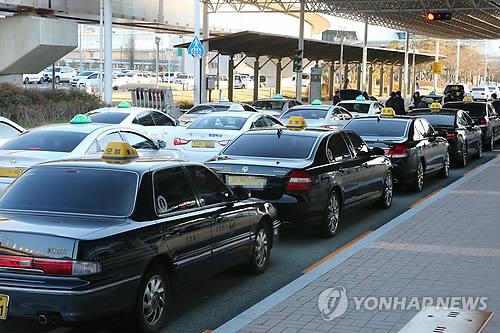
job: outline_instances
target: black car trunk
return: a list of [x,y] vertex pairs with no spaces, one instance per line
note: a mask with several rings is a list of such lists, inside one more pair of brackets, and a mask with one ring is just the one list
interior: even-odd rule
[[250,190],[252,196],[258,198],[269,200],[275,200],[281,198],[286,190],[290,176],[293,170],[302,169],[309,165],[310,161],[290,159],[286,160],[268,159],[247,159],[241,160],[224,160],[207,163],[207,166],[213,169],[222,176],[226,184],[231,188],[241,187]]

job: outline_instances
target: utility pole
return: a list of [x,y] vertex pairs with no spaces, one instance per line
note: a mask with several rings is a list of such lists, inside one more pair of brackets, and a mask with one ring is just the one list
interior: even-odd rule
[[[201,57],[195,55],[194,60],[194,104],[197,105],[201,103]],[[199,39],[200,35],[200,0],[194,0],[194,31],[195,38]]]
[[[439,60],[440,44],[439,40],[436,40],[435,47],[435,61],[438,62]],[[434,74],[434,78],[433,89],[436,93],[437,92],[438,84],[438,80],[439,76],[438,74]]]
[[[305,0],[300,0],[300,13],[299,34],[298,51],[302,55],[300,55],[303,60],[304,48],[304,33],[305,11]],[[296,99],[301,102],[302,100],[302,78],[303,68],[296,72]]]
[[456,54],[457,52],[456,59],[456,68],[455,79],[456,83],[459,83],[459,76],[460,58],[460,40],[457,40],[457,49]]
[[367,50],[368,30],[368,20],[366,17],[364,20],[364,38],[363,43],[362,58],[361,77],[361,81],[360,88],[362,92],[365,92],[366,90],[367,67]]
[[112,104],[112,43],[112,0],[104,0],[104,8],[103,6],[104,14],[104,103],[109,106]]
[[157,36],[155,36],[156,49],[155,62],[156,81],[155,84],[156,88],[158,88],[159,82],[159,47],[161,39]]

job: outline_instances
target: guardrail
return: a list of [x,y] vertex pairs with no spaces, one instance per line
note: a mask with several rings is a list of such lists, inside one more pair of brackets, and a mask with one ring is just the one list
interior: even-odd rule
[[132,105],[138,107],[143,107],[156,109],[164,112],[177,119],[181,114],[180,110],[174,103],[172,90],[169,88],[164,89],[154,88],[136,88],[134,89],[128,89],[131,93],[132,99]]

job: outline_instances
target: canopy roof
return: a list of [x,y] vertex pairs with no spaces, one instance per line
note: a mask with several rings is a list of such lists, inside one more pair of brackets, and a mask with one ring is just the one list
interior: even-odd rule
[[[369,24],[415,33],[431,37],[447,39],[500,39],[500,0],[381,0],[377,1],[369,0],[318,0],[312,1],[304,0],[306,12],[322,13],[359,21],[368,20]],[[282,12],[295,13],[299,11],[300,0],[202,0],[213,11],[225,11],[229,10],[241,12],[257,11],[264,12]],[[443,11],[452,13],[452,21],[441,21],[425,22],[424,15],[428,11]]]
[[[236,33],[208,39],[210,51],[216,51],[223,55],[233,55],[241,53],[251,57],[265,56],[276,59],[293,57],[298,44],[298,39],[293,37],[247,31]],[[306,39],[304,42],[304,58],[311,60],[339,61],[340,57],[341,45],[336,43],[330,42]],[[379,48],[368,48],[368,63],[402,64],[404,61],[404,52],[399,50],[395,50]],[[362,47],[349,45],[344,45],[344,62],[361,62],[362,56]],[[416,53],[416,64],[433,61],[435,56],[420,53]],[[187,48],[190,43],[184,43],[175,47]]]

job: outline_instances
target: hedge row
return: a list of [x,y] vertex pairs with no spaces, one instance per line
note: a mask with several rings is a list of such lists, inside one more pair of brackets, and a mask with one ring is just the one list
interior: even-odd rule
[[0,115],[9,119],[27,128],[33,127],[49,123],[65,122],[72,118],[75,114],[82,113],[101,107],[101,103],[97,97],[78,90],[64,90],[60,89],[53,91],[49,89],[25,88],[10,84],[2,83],[0,86]]

